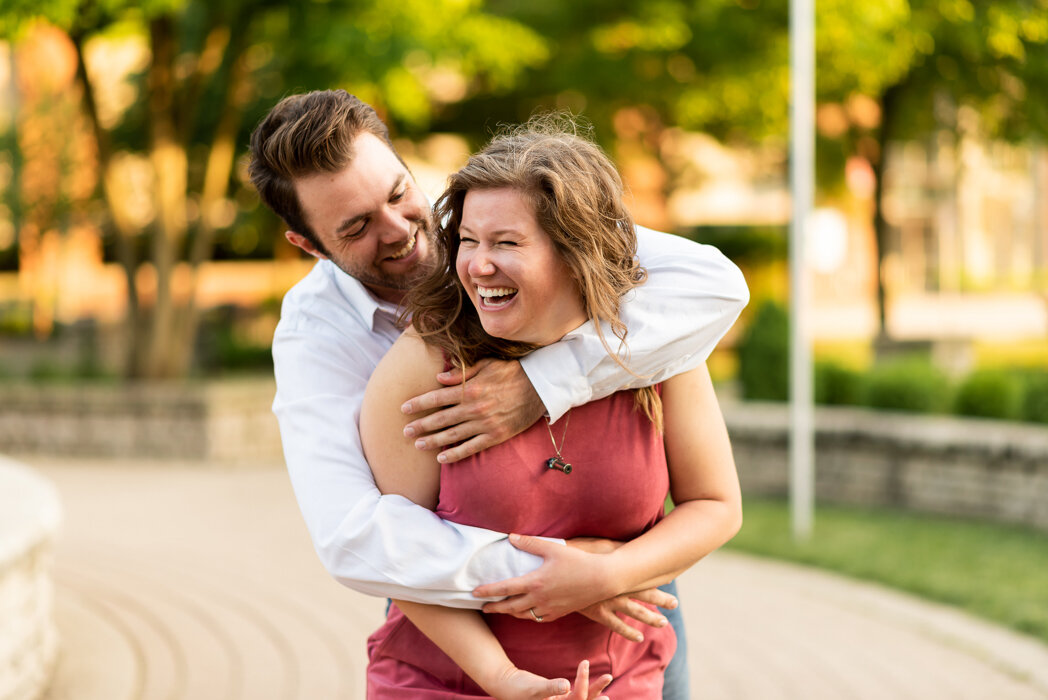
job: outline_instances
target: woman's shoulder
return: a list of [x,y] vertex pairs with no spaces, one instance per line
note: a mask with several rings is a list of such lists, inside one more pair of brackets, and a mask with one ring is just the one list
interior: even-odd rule
[[444,369],[444,360],[441,351],[425,343],[413,329],[409,328],[396,341],[377,366],[368,384],[368,392],[379,391],[409,398],[440,386],[435,376]]

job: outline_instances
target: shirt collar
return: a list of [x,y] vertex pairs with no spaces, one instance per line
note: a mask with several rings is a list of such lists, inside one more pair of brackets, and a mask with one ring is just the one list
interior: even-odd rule
[[330,261],[325,261],[330,267],[329,272],[333,277],[335,284],[350,304],[370,326],[373,332],[380,318],[384,318],[389,322],[394,322],[399,312],[399,305],[375,297],[360,281],[343,271]]

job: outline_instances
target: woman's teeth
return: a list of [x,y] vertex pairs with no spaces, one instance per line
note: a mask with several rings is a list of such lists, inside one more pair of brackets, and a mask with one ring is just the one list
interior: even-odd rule
[[506,304],[514,297],[518,290],[514,288],[504,287],[491,288],[477,287],[478,294],[486,306],[500,306]]
[[479,295],[486,298],[503,296],[507,296],[516,293],[517,289],[505,287],[493,288],[489,288],[477,287]]

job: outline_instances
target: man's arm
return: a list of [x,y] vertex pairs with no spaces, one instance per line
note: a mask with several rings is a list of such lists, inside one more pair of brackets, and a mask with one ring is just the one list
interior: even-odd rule
[[[683,238],[637,226],[639,263],[648,271],[648,279],[643,285],[628,294],[621,305],[620,313],[627,326],[628,365],[634,374],[624,369],[607,354],[591,322],[568,334],[562,341],[538,350],[522,360],[521,364],[553,421],[559,419],[568,409],[611,394],[618,390],[652,385],[672,376],[693,369],[705,361],[715,346],[734,323],[749,299],[748,289],[740,270],[714,247],[695,243]],[[606,328],[603,335],[612,349],[616,349],[617,338]]]
[[282,321],[273,345],[277,392],[273,407],[279,421],[289,475],[314,546],[326,570],[342,584],[364,593],[456,607],[478,608],[484,601],[473,597],[470,592],[479,584],[525,573],[542,564],[542,559],[512,548],[504,534],[447,522],[402,497],[380,495],[362,452],[357,428],[361,401],[372,366],[365,358],[385,348],[358,346],[372,339],[347,337],[321,327],[297,327]]
[[[518,362],[483,361],[466,373],[465,394],[461,389],[463,375],[457,369],[437,377],[448,388],[431,391],[406,403],[403,412],[411,414],[439,409],[408,424],[406,435],[416,438],[419,449],[447,448],[441,452],[440,461],[455,462],[514,436],[547,411],[553,422],[570,409],[622,389],[652,385],[702,364],[735,321],[750,297],[741,271],[716,248],[638,226],[639,258],[649,275],[646,283],[625,297],[620,312],[627,325],[628,371],[609,356],[591,321],[568,334],[559,342],[536,351]],[[618,339],[606,328],[603,337],[614,350]],[[476,399],[469,406],[461,403],[464,396]]]

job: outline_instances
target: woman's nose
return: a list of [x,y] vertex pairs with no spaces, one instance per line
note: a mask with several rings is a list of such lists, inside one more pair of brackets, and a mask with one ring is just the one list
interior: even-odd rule
[[481,249],[476,249],[472,254],[469,263],[468,270],[470,275],[476,277],[487,276],[494,273],[495,267],[490,257],[487,252]]

